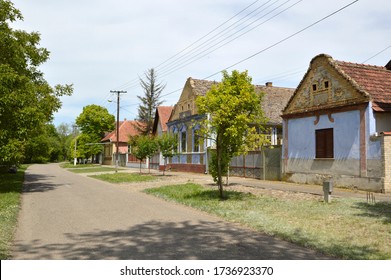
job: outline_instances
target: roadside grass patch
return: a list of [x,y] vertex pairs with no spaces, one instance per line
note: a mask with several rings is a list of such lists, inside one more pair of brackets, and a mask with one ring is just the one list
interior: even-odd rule
[[20,204],[20,193],[21,195],[24,179],[24,174],[27,167],[26,165],[23,165],[18,168],[17,174],[11,174],[7,173],[2,170],[0,172],[0,259],[4,260],[10,258],[10,250],[12,243],[13,236],[17,222],[17,220]]
[[391,203],[383,203],[369,204],[362,200],[351,198],[334,198],[333,203],[327,204],[317,199],[307,200],[277,198],[264,194],[260,195],[226,190],[227,200],[219,200],[217,191],[195,184],[190,183],[181,185],[171,185],[158,188],[146,189],[144,192],[169,200],[178,202],[219,216],[229,221],[239,223],[245,226],[318,251],[330,256],[343,259],[391,259]]
[[60,167],[65,168],[73,169],[76,168],[74,169],[85,168],[98,168],[102,165],[96,164],[77,164],[76,167],[73,163],[69,163],[65,162],[67,163],[62,163],[61,162]]
[[91,175],[90,177],[105,181],[112,183],[125,183],[144,182],[149,181],[156,180],[156,177],[151,175],[134,173],[115,173],[113,174],[109,174]]
[[[88,168],[80,168],[70,169],[68,170],[74,173],[87,173],[104,172],[115,172],[115,168],[107,167],[94,167],[90,168],[86,167]],[[118,169],[119,171],[122,169]]]

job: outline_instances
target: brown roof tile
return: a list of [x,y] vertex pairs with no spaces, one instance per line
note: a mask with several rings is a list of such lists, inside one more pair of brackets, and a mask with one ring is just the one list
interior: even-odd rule
[[262,101],[262,108],[264,112],[265,117],[269,119],[268,123],[276,125],[277,124],[281,124],[282,122],[281,114],[295,90],[294,88],[286,88],[271,86],[260,86],[256,86],[256,90],[266,93],[265,94]]
[[[264,86],[260,85],[255,86],[257,91],[265,93],[262,103],[262,108],[265,114],[264,114],[269,120],[269,124],[281,124],[282,122],[281,114],[287,103],[290,98],[294,92],[295,88],[290,88],[276,87],[271,84],[273,83],[268,83]],[[196,95],[204,95],[211,89],[212,85],[217,84],[216,81],[201,80],[197,79],[189,78],[190,84],[193,90]]]

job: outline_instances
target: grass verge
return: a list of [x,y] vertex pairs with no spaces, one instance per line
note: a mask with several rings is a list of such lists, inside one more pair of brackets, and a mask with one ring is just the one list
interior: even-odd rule
[[62,163],[61,162],[60,167],[65,168],[79,169],[80,168],[98,168],[102,165],[96,164],[80,164],[74,165],[73,163],[69,163],[65,162],[67,163]]
[[[94,167],[90,168],[78,168],[70,169],[68,170],[74,173],[87,173],[104,172],[114,172],[115,170],[114,168],[108,167]],[[117,169],[120,170],[122,169]]]
[[156,179],[156,177],[151,175],[132,173],[113,173],[115,174],[111,174],[91,175],[90,177],[105,181],[112,183],[129,183],[140,182],[151,181]]
[[24,165],[19,167],[16,174],[11,174],[4,172],[0,172],[0,259],[4,260],[10,258],[10,250],[12,243],[13,236],[17,222],[17,220],[20,204],[20,195],[22,190],[25,170],[28,168]]
[[174,201],[214,214],[232,222],[236,222],[251,228],[318,251],[331,256],[344,259],[391,259],[391,203],[385,203],[367,204],[365,201],[351,198],[335,199],[329,204],[316,200],[305,200],[277,198],[265,195],[257,196],[252,194],[230,191],[226,191],[227,200],[219,200],[217,191],[208,189],[202,186],[188,183],[181,185],[173,185],[144,190],[145,192],[165,199]]

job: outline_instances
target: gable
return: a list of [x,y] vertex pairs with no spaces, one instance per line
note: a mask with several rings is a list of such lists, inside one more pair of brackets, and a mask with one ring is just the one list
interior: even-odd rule
[[355,82],[346,75],[339,69],[336,63],[330,56],[322,54],[316,57],[311,61],[309,69],[288,103],[284,111],[284,115],[303,113],[358,104],[367,102],[370,100],[369,95],[354,85]]
[[205,95],[207,91],[209,91],[211,87],[215,82],[210,81],[193,79],[190,76],[187,80],[183,89],[180,97],[174,108],[169,121],[172,121],[185,118],[197,114],[197,109],[195,103],[196,98],[201,95]]

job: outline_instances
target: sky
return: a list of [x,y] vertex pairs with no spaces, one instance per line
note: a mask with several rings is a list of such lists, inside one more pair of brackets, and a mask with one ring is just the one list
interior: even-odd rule
[[188,77],[220,81],[222,70],[247,70],[254,83],[261,85],[271,81],[275,86],[296,88],[303,77],[312,58],[318,54],[325,53],[338,60],[384,66],[391,60],[391,1],[387,0],[257,0],[181,0],[146,0],[140,1],[118,0],[13,0],[14,5],[23,13],[24,21],[12,24],[15,29],[40,32],[41,36],[41,46],[51,51],[50,60],[40,67],[50,85],[73,84],[74,92],[71,97],[62,97],[63,106],[55,115],[54,124],[73,123],[85,106],[95,104],[106,107],[112,115],[116,115],[116,103],[107,100],[116,100],[110,91],[120,90],[128,92],[120,95],[120,119],[136,119],[139,101],[137,95],[144,94],[139,82],[140,78],[144,79],[146,70],[153,68],[157,71],[157,80],[166,85],[162,95],[163,105],[174,106]]

